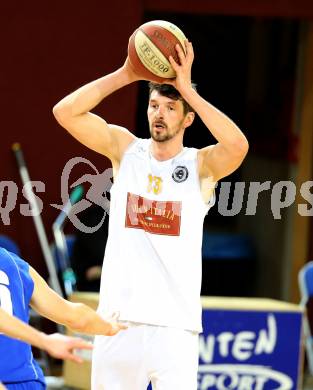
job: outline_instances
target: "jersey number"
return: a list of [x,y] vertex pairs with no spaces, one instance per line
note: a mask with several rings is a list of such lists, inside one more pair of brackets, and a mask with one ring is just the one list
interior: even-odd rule
[[9,314],[13,316],[13,309],[11,295],[9,288],[8,289],[9,283],[9,279],[6,273],[0,270],[0,307]]
[[154,176],[150,174],[148,176],[148,186],[147,191],[148,193],[153,191],[153,193],[157,195],[158,194],[162,191],[162,178],[157,176]]

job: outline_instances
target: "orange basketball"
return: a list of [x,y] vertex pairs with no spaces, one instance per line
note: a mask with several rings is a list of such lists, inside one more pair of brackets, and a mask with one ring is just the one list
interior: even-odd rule
[[172,23],[166,21],[156,20],[141,25],[130,37],[128,48],[128,55],[131,67],[139,75],[147,79],[157,82],[161,82],[165,79],[175,78],[176,74],[169,61],[170,54],[178,64],[180,62],[175,47],[178,43],[185,52],[185,42],[186,38],[183,32],[176,26]]

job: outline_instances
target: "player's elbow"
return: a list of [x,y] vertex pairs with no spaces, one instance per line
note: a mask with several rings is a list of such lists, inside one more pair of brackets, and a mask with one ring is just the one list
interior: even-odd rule
[[69,122],[72,116],[72,110],[70,105],[61,101],[54,106],[52,111],[54,116],[59,123],[64,126],[64,124],[65,124]]
[[233,143],[232,150],[235,155],[239,157],[245,157],[248,152],[249,148],[249,144],[247,139],[243,134],[239,136],[233,141]]

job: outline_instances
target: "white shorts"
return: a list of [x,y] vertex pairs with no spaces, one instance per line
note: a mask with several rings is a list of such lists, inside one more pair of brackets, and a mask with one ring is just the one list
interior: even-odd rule
[[146,390],[150,380],[154,390],[197,390],[197,376],[199,353],[198,333],[172,328],[142,324],[128,323],[129,328],[112,337],[106,336],[96,336],[92,362],[92,390]]

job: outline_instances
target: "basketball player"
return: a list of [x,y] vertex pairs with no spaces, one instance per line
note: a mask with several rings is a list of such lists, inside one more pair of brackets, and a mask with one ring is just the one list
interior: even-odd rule
[[1,358],[0,369],[0,381],[10,390],[33,390],[45,388],[45,380],[42,372],[32,355],[30,344],[46,350],[54,357],[73,360],[78,362],[82,360],[73,354],[73,348],[91,349],[90,344],[82,340],[56,334],[49,336],[37,331],[27,325],[29,314],[29,304],[42,315],[54,321],[65,325],[77,331],[90,334],[114,335],[121,329],[126,329],[124,325],[102,319],[95,311],[85,305],[68,302],[55,293],[46,283],[33,268],[15,254],[9,252],[3,248],[0,248],[0,330],[8,336],[0,335],[0,354]]
[[[150,380],[155,390],[193,390],[197,389],[198,335],[202,330],[200,294],[201,276],[201,252],[203,220],[214,199],[214,186],[218,180],[228,175],[240,166],[248,150],[248,142],[238,127],[225,115],[201,97],[192,86],[191,71],[194,56],[192,44],[186,40],[186,56],[177,44],[180,65],[170,57],[170,61],[177,75],[175,79],[162,84],[150,84],[150,94],[147,111],[151,139],[140,139],[124,128],[111,124],[90,112],[101,101],[116,90],[143,78],[131,69],[128,58],[121,68],[80,88],[63,99],[54,108],[54,113],[59,123],[84,145],[108,157],[113,164],[114,180],[111,196],[109,235],[104,258],[101,284],[99,309],[101,313],[119,311],[121,319],[129,324],[129,330],[118,335],[113,339],[97,336],[93,355],[92,384],[93,390],[145,390]],[[218,142],[199,150],[183,146],[184,131],[193,123],[196,112]]]

